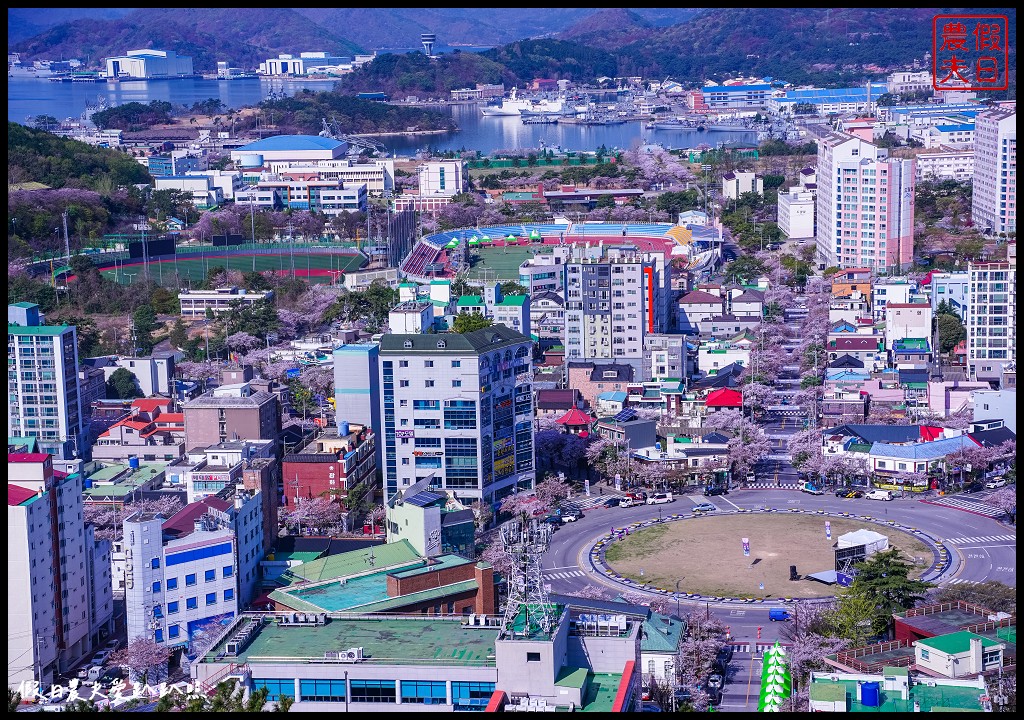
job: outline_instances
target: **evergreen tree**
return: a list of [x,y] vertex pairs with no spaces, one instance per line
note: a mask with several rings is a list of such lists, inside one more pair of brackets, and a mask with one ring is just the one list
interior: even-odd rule
[[849,592],[852,596],[873,602],[874,611],[870,619],[872,631],[877,635],[888,635],[893,613],[899,613],[911,608],[922,599],[926,590],[934,586],[924,581],[911,579],[910,575],[914,567],[902,559],[899,550],[895,547],[874,554],[855,566],[857,573]]
[[117,368],[106,382],[107,396],[119,399],[133,399],[141,395],[137,387],[135,376],[125,368]]

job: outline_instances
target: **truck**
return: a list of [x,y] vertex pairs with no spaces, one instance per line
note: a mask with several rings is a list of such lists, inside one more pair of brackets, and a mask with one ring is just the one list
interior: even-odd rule
[[892,491],[876,489],[877,490],[872,490],[865,495],[865,498],[874,500],[891,501],[893,498]]
[[620,503],[620,507],[626,508],[645,504],[647,499],[646,493],[640,492],[634,492],[632,493],[627,493]]
[[790,616],[787,610],[780,608],[771,608],[769,611],[769,621],[789,621]]

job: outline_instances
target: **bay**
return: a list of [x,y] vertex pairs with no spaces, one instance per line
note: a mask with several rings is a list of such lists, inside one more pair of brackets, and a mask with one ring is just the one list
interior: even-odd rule
[[[495,151],[545,148],[570,151],[592,151],[598,148],[629,150],[646,143],[657,143],[669,148],[695,148],[701,145],[716,147],[722,142],[756,142],[756,133],[648,129],[643,122],[633,121],[615,125],[543,124],[525,125],[520,117],[483,116],[477,104],[459,104],[441,108],[450,112],[459,129],[450,133],[381,136],[377,138],[385,147],[389,155],[410,156],[422,150],[445,151],[477,150],[486,155]],[[228,110],[254,105],[271,96],[291,96],[302,90],[325,91],[333,87],[330,82],[274,80],[255,78],[226,81],[191,79],[105,83],[59,83],[30,78],[8,78],[8,120],[25,124],[28,116],[50,115],[59,119],[79,116],[87,105],[102,97],[111,105],[159,100],[187,106],[212,98],[218,98]]]

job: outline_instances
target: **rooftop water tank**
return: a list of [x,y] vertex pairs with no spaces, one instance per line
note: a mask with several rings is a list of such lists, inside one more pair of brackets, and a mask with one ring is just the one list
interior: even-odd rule
[[349,423],[346,421],[338,421],[338,433],[339,437],[345,437],[350,433],[349,427]]
[[135,470],[140,468],[140,463],[138,457],[134,456],[129,457],[128,464],[130,469]]
[[876,680],[875,682],[864,682],[861,686],[861,704],[865,707],[880,707],[880,697],[879,684]]

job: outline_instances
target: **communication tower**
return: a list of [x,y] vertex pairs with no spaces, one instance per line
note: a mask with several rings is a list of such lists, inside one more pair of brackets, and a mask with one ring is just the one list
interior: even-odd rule
[[423,33],[421,36],[421,41],[425,53],[427,57],[433,57],[433,48],[436,41],[436,35],[432,33]]
[[502,636],[510,638],[521,637],[530,637],[538,633],[549,634],[553,631],[556,619],[546,591],[541,570],[541,558],[549,543],[550,527],[546,524],[539,523],[534,519],[516,518],[501,525],[500,532],[503,548],[511,562],[508,584],[508,598],[502,625]]

